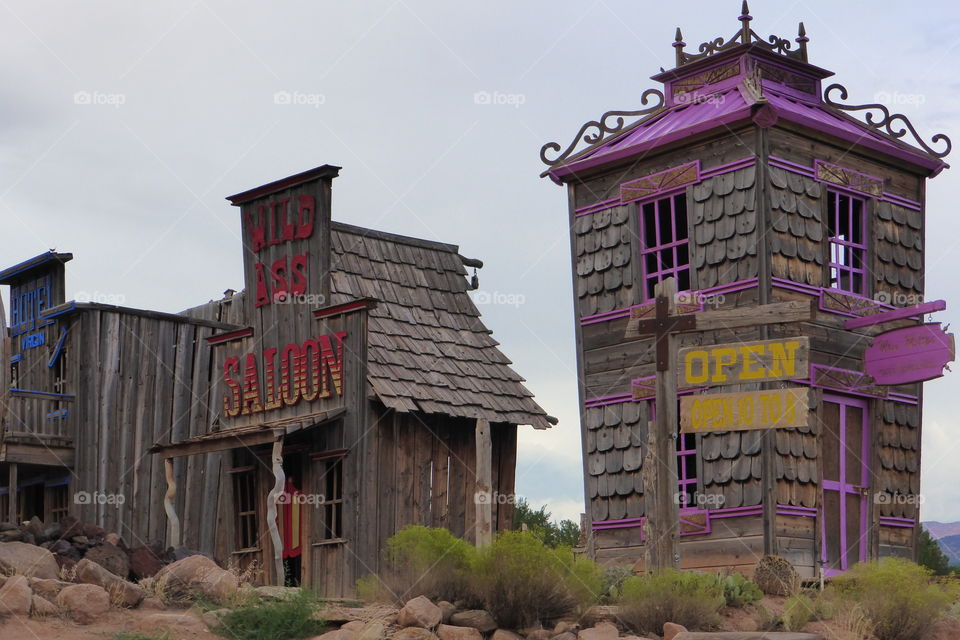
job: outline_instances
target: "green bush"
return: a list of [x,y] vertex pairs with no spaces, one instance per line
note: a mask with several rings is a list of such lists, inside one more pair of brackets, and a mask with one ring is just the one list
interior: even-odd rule
[[302,592],[294,597],[274,602],[248,602],[234,609],[220,618],[220,625],[210,630],[232,640],[296,640],[316,635],[325,630],[325,623],[314,617],[316,599],[308,592]]
[[612,567],[604,570],[603,577],[603,585],[601,591],[601,599],[606,602],[614,602],[620,599],[623,582],[634,575],[632,568],[626,567]]
[[815,618],[815,603],[811,598],[804,594],[795,594],[787,599],[784,604],[784,611],[782,620],[784,628],[788,631],[799,631]]
[[849,599],[860,605],[878,640],[920,640],[928,635],[931,628],[950,606],[952,597],[944,588],[931,582],[931,571],[904,559],[896,558],[884,558],[879,561],[859,564],[842,576],[834,579],[832,586],[841,597]]
[[747,605],[756,603],[762,599],[763,594],[758,585],[738,573],[734,573],[723,580],[723,594],[726,606],[739,608]]
[[718,611],[725,603],[722,586],[715,576],[689,571],[668,570],[657,575],[632,577],[623,582],[621,604],[622,608],[621,619],[632,630],[643,633],[660,633],[665,622],[673,622],[691,629],[705,630],[716,627],[719,623]]
[[484,607],[493,615],[500,627],[514,629],[526,628],[538,623],[547,624],[597,601],[603,587],[603,572],[596,564],[585,558],[575,558],[569,547],[551,548],[530,532],[504,532],[490,546],[479,551],[474,574],[474,584]]
[[408,525],[388,540],[379,576],[368,576],[358,581],[357,588],[358,596],[365,600],[384,600],[401,604],[412,598],[423,595],[433,600],[463,601],[473,603],[476,599],[470,575],[471,567],[476,561],[476,549],[467,542],[456,537],[447,529]]

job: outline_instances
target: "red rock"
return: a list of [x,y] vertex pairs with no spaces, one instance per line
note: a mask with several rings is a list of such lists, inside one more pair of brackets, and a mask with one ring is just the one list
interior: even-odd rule
[[665,622],[663,629],[664,640],[673,640],[677,634],[683,632],[687,632],[687,630],[684,626],[670,622]]

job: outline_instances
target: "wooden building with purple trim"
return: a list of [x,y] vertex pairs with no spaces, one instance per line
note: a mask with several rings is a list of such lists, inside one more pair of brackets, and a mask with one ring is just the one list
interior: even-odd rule
[[[743,309],[776,302],[809,301],[816,312],[810,321],[682,334],[681,346],[723,344],[798,336],[810,338],[810,367],[789,384],[809,389],[810,419],[803,428],[665,434],[671,441],[675,532],[681,568],[749,570],[764,553],[784,556],[807,578],[838,573],[859,561],[888,555],[914,557],[919,523],[922,384],[879,384],[865,372],[865,351],[879,332],[921,324],[925,311],[940,307],[924,304],[925,181],[943,170],[951,141],[941,134],[926,143],[906,119],[879,105],[847,105],[842,85],[821,86],[834,73],[809,63],[804,25],[795,41],[756,34],[745,2],[738,31],[728,40],[710,40],[692,54],[676,30],[676,67],[653,76],[664,88],[644,91],[641,111],[613,111],[583,125],[568,148],[552,142],[541,150],[547,176],[568,191],[585,485],[591,556],[606,564],[643,565],[650,486],[645,486],[643,471],[654,404],[654,338],[627,338],[630,323],[654,315],[655,286],[668,277],[678,284],[677,310],[695,315],[714,309]],[[683,395],[715,392],[708,386],[679,392]],[[866,110],[872,116],[863,121],[850,114]],[[753,392],[761,385],[743,383],[738,389]]]
[[[0,443],[0,520],[56,519],[68,514],[117,532],[133,547],[155,539],[207,553],[224,565],[261,566],[263,583],[281,583],[283,574],[328,596],[350,596],[358,578],[377,570],[385,540],[408,523],[443,527],[474,543],[512,526],[513,502],[489,498],[514,492],[518,424],[548,429],[555,421],[540,408],[491,335],[469,295],[482,262],[461,256],[457,246],[332,222],[331,185],[340,168],[326,165],[229,197],[242,221],[245,289],[175,315],[65,298],[64,265],[72,255],[48,253],[0,272],[0,283],[11,286],[9,361],[13,378]],[[289,513],[280,496],[299,495]],[[300,561],[283,566],[288,555]]]

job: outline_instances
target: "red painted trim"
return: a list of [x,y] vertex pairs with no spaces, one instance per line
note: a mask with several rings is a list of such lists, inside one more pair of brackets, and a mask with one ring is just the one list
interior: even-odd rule
[[253,336],[254,332],[254,328],[247,328],[239,330],[213,335],[206,339],[207,343],[211,346],[217,345],[248,337]]
[[946,309],[946,303],[943,299],[904,308],[881,312],[870,316],[851,318],[845,321],[844,329],[853,329],[876,325],[887,322],[915,317],[924,315],[928,313],[942,311]]
[[318,319],[336,315],[342,314],[361,309],[374,309],[377,305],[376,301],[371,299],[363,299],[361,300],[353,301],[320,309],[313,312],[314,317]]
[[246,191],[227,197],[233,206],[238,206],[253,200],[309,182],[319,178],[333,178],[338,176],[341,167],[330,165],[323,165],[318,167],[268,183]]

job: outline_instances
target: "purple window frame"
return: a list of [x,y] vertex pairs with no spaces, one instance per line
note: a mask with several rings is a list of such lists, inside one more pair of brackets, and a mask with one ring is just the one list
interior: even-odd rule
[[[690,434],[678,433],[676,453],[677,473],[678,484],[677,491],[680,501],[679,505],[681,509],[696,507],[695,501],[692,506],[688,499],[697,493],[698,481],[696,459],[697,454],[696,441],[696,434]],[[656,421],[656,405],[655,400],[647,400],[652,421]]]
[[[688,211],[686,200],[686,188],[678,191],[665,192],[638,202],[638,216],[641,250],[642,284],[642,297],[644,301],[653,299],[653,286],[670,276],[676,277],[678,292],[690,290],[690,253]],[[670,237],[669,241],[663,242],[661,236],[665,226],[661,222],[663,202],[668,202],[670,223],[669,227]],[[677,200],[682,200],[684,206],[682,239],[678,239]],[[645,208],[652,205],[654,238],[648,238]],[[648,267],[648,258],[652,254],[656,260],[656,270],[651,271]],[[686,260],[680,264],[680,248],[686,249]],[[672,258],[671,266],[665,265],[663,258],[666,254]],[[685,272],[687,286],[682,286],[681,274]]]
[[[830,288],[859,295],[867,295],[867,260],[868,256],[867,237],[867,200],[846,191],[830,189],[828,193],[829,267]],[[859,238],[844,238],[836,232],[843,227],[844,218],[850,235],[859,228]],[[846,208],[842,207],[843,198],[847,199]],[[856,207],[859,203],[859,213]]]

